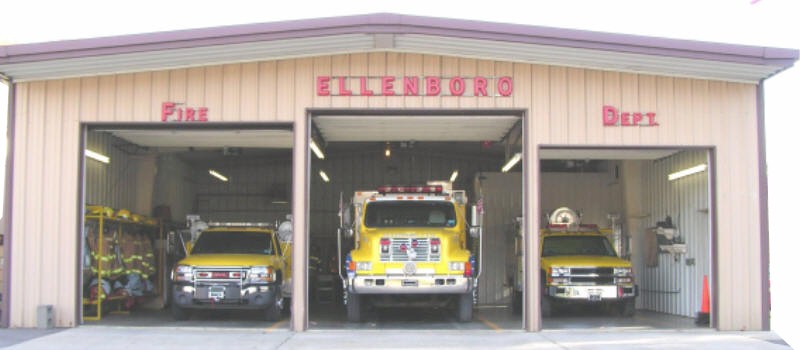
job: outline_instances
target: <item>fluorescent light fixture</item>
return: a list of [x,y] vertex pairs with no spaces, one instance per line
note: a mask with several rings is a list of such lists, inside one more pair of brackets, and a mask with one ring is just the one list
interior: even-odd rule
[[322,178],[325,183],[329,182],[330,180],[327,174],[322,170],[320,170],[319,173],[320,177]]
[[522,153],[518,152],[513,155],[501,169],[502,172],[507,172],[518,163],[521,159]]
[[90,158],[107,164],[111,162],[109,157],[99,153],[89,150],[90,149],[85,149],[85,156]]
[[209,172],[209,174],[215,177],[224,182],[228,182],[228,178],[227,177],[212,169],[210,169]]
[[458,170],[454,170],[450,177],[450,182],[454,182],[458,176],[459,174]]
[[672,173],[668,175],[668,180],[671,181],[690,175],[704,171],[707,169],[707,164],[701,164],[682,170]]
[[312,150],[319,160],[320,159],[325,159],[325,155],[324,154],[317,144],[316,144],[314,140],[312,138],[310,145],[311,150]]

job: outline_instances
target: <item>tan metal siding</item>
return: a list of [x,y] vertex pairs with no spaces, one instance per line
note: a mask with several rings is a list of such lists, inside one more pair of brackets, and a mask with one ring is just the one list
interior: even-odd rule
[[[35,307],[46,300],[39,291],[45,282],[26,278],[42,268],[45,245],[56,244],[42,225],[41,219],[51,208],[75,208],[75,198],[61,197],[56,205],[42,192],[57,178],[64,193],[77,193],[77,182],[68,179],[77,175],[76,150],[63,147],[55,154],[45,153],[47,135],[60,134],[62,144],[76,146],[78,137],[77,126],[62,122],[58,130],[54,120],[64,120],[66,112],[51,105],[60,88],[63,96],[80,96],[77,111],[81,122],[160,122],[161,102],[172,100],[209,108],[211,121],[290,121],[304,117],[303,110],[307,107],[334,108],[373,105],[404,108],[436,108],[456,105],[460,108],[491,108],[511,106],[529,111],[527,163],[533,162],[537,145],[695,145],[715,147],[717,163],[717,215],[719,219],[719,317],[721,329],[761,329],[760,283],[759,218],[754,214],[759,205],[757,179],[753,176],[756,159],[755,85],[606,72],[559,67],[388,52],[384,54],[348,55],[257,63],[257,82],[250,81],[254,68],[251,64],[235,64],[112,76],[88,77],[68,84],[59,82],[30,82],[17,84],[13,205],[14,263],[12,267],[11,323],[15,326],[33,326]],[[315,97],[315,77],[321,74],[349,76],[355,71],[398,76],[453,72],[464,76],[513,74],[517,84],[514,98],[488,97],[381,97],[364,102],[362,97]],[[600,112],[603,104],[657,112],[659,127],[639,128],[603,127]],[[76,249],[57,257],[59,270],[70,276],[76,257]],[[74,305],[57,305],[58,326],[69,326]],[[66,214],[59,216],[55,228],[76,228],[75,215]],[[57,177],[44,171],[62,158],[65,174]],[[77,300],[73,290],[67,288],[60,300]],[[530,175],[528,192],[537,194],[535,175]],[[538,202],[525,210],[530,215],[539,215]],[[253,101],[252,86],[257,86],[257,95]],[[528,164],[526,169],[537,169],[536,164]],[[60,104],[66,105],[68,99],[62,96]]]

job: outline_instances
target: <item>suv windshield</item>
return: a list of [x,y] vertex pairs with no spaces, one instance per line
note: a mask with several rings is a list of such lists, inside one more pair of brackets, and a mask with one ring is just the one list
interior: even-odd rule
[[370,227],[454,227],[456,223],[455,211],[453,203],[442,201],[380,201],[368,203],[365,209],[365,226]]
[[205,231],[200,235],[191,252],[193,254],[265,254],[267,255],[274,254],[271,239],[271,235],[263,232],[241,231]]
[[571,255],[596,256],[610,256],[615,257],[616,255],[609,242],[606,238],[599,236],[556,236],[554,237],[546,237],[543,242],[542,253],[542,257],[553,256],[567,256]]

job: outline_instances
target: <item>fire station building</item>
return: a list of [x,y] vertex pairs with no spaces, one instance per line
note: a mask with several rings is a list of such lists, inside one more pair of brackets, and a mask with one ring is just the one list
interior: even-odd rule
[[[323,273],[336,277],[338,216],[342,195],[387,184],[404,185],[444,179],[481,201],[485,213],[476,313],[502,328],[539,331],[552,319],[540,317],[540,229],[551,211],[566,206],[582,212],[582,221],[610,228],[618,255],[631,261],[637,286],[636,314],[695,322],[700,312],[710,315],[709,327],[721,330],[769,330],[768,237],[763,82],[795,64],[797,50],[678,40],[520,25],[388,14],[371,14],[5,46],[0,48],[0,77],[10,85],[9,148],[5,188],[1,315],[3,327],[37,327],[45,314],[57,328],[116,318],[136,318],[136,312],[92,316],[101,302],[114,312],[138,307],[157,313],[166,308],[177,232],[191,213],[213,220],[275,222],[291,214],[293,228],[291,310],[283,325],[294,331],[342,323],[341,295],[325,301],[323,280],[313,276],[314,259],[326,262]],[[128,227],[148,238],[152,263],[142,292],[123,291],[127,282],[97,270],[93,262],[101,260],[86,241],[94,206],[106,207],[151,229]],[[510,277],[522,270],[522,307],[517,314],[508,307],[515,289]],[[110,249],[126,249],[128,233],[106,232]],[[95,300],[100,284],[109,300]],[[523,240],[514,246],[515,222]],[[123,265],[130,260],[107,256]],[[637,316],[628,322],[649,322]]]

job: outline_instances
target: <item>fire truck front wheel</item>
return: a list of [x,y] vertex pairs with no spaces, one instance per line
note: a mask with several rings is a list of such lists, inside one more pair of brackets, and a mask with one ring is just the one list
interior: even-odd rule
[[176,304],[178,303],[172,302],[171,307],[171,312],[174,320],[179,321],[184,321],[189,319],[190,315],[190,310],[181,307]]
[[459,322],[469,322],[472,320],[473,302],[473,292],[467,292],[469,293],[459,294],[457,302],[457,317]]
[[277,302],[275,303],[271,303],[265,310],[264,317],[266,321],[270,322],[274,322],[280,320],[281,316],[281,309],[278,303]]
[[362,307],[362,303],[360,295],[353,293],[347,292],[347,317],[349,322],[361,322],[363,314]]

